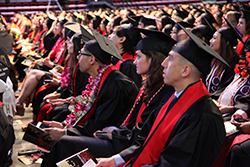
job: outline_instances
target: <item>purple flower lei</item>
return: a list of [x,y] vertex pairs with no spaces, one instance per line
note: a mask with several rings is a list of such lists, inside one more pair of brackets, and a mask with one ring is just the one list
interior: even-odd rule
[[67,127],[72,127],[77,121],[80,118],[86,114],[92,106],[95,100],[96,100],[98,89],[99,88],[101,79],[106,69],[110,67],[110,65],[105,65],[103,66],[98,68],[98,73],[96,78],[93,78],[91,75],[88,80],[89,84],[86,85],[86,88],[83,92],[82,90],[82,95],[77,96],[76,99],[76,104],[75,106],[71,105],[70,104],[69,109],[71,112],[66,119],[66,123],[65,121]]

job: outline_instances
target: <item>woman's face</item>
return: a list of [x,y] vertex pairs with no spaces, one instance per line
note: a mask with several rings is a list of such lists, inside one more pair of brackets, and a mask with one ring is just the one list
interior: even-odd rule
[[136,65],[137,74],[142,75],[146,75],[148,74],[151,62],[151,58],[147,58],[147,56],[140,51],[142,50],[137,50],[136,53],[137,53],[137,57],[135,61],[134,62],[135,66]]
[[104,24],[102,20],[100,24],[100,29],[102,32],[106,32],[105,24]]
[[56,35],[61,35],[62,31],[62,25],[61,27],[60,23],[57,23],[55,27],[54,31]]
[[246,30],[246,22],[244,18],[240,18],[239,21],[238,25],[237,26],[243,36],[245,36]]
[[218,53],[219,53],[220,45],[221,38],[221,34],[217,32],[215,32],[211,40],[210,41],[210,47],[215,51]]
[[74,53],[74,49],[73,36],[70,40],[69,37],[66,38],[68,38],[67,41],[69,41],[67,44],[68,53],[71,55],[75,54]]

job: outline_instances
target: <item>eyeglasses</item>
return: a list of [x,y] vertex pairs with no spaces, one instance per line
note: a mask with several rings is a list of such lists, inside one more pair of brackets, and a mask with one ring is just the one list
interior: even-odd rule
[[85,53],[84,53],[80,51],[79,50],[78,55],[79,57],[83,55],[91,57],[89,56],[93,56],[92,55]]

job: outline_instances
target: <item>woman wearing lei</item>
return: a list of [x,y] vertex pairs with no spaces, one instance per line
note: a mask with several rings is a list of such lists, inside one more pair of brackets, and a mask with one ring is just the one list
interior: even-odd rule
[[[243,57],[235,67],[235,76],[234,80],[225,91],[225,96],[228,95],[230,100],[230,105],[231,105],[227,111],[231,111],[231,113],[235,112],[231,117],[231,123],[235,125],[240,132],[243,133],[235,137],[228,151],[226,162],[226,167],[250,166],[250,160],[249,162],[250,154],[250,123],[249,119],[250,115],[250,106],[249,108],[250,100],[250,93],[249,95],[250,87],[250,52],[246,52],[246,56]],[[229,91],[231,91],[231,95],[229,95]]]

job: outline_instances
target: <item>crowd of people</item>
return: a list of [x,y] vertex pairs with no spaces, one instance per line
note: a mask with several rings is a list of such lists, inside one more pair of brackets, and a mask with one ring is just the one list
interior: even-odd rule
[[[73,12],[39,12],[29,15],[16,12],[11,23],[7,23],[2,15],[0,21],[0,32],[4,33],[9,44],[4,41],[0,46],[8,55],[13,57],[12,71],[10,79],[3,79],[6,83],[12,81],[14,92],[7,89],[2,91],[12,93],[15,98],[11,100],[14,115],[24,116],[25,112],[25,107],[32,103],[33,117],[30,123],[35,124],[42,122],[51,127],[45,129],[44,140],[51,141],[55,143],[49,153],[44,154],[42,166],[56,167],[56,163],[86,148],[98,161],[96,167],[131,166],[212,166],[220,161],[223,166],[231,167],[238,166],[250,166],[250,144],[249,140],[250,136],[250,95],[250,6],[246,3],[231,3],[229,4],[219,4],[181,5],[172,7],[139,9],[104,10]],[[240,132],[233,134],[235,138],[229,143],[231,147],[224,147],[228,137],[223,123],[229,120]],[[228,154],[222,154],[222,148],[227,148]],[[3,93],[1,99],[5,106]],[[23,131],[27,130],[27,126],[22,127]],[[17,79],[21,84],[17,88]]]

